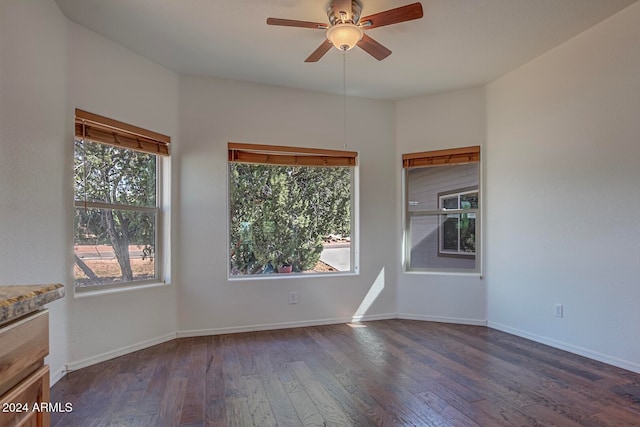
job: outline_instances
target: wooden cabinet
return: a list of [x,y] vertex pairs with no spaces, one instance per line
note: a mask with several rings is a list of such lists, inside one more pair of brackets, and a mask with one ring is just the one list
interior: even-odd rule
[[49,368],[44,363],[44,358],[49,353],[48,310],[41,310],[15,320],[0,327],[0,427],[29,426],[49,426],[50,419],[47,404],[49,400]]

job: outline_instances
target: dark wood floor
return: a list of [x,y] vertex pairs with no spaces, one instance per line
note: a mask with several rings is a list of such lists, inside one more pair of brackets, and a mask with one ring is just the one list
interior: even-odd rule
[[640,375],[593,361],[488,328],[402,320],[366,322],[360,327],[339,325],[179,339],[68,374],[52,388],[51,402],[72,402],[73,412],[53,415],[51,425],[58,426],[291,426],[509,426],[640,426]]

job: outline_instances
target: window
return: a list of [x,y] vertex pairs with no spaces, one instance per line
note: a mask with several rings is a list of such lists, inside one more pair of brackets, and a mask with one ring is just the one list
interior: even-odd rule
[[261,276],[275,274],[321,274],[357,271],[354,254],[354,181],[357,152],[233,143],[229,144],[229,276]]
[[480,272],[480,266],[480,229],[480,193],[479,146],[465,148],[408,154],[403,155],[405,202],[404,267],[406,271],[466,272]]
[[168,156],[168,137],[76,109],[76,119],[74,147],[74,196],[75,204],[74,227],[74,274],[76,289],[80,291],[99,288],[162,281],[160,232],[162,219],[161,204],[160,156]]

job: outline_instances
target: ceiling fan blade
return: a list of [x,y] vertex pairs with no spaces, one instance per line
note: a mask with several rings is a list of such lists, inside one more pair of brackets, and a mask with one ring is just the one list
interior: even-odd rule
[[370,37],[366,34],[364,34],[362,39],[356,45],[380,61],[381,61],[392,53],[389,49],[384,46]]
[[333,46],[331,42],[329,40],[325,40],[306,60],[305,58],[305,62],[316,62],[320,60],[332,47]]
[[272,18],[268,18],[266,22],[269,25],[285,26],[292,27],[310,28],[313,29],[327,29],[328,25],[323,23],[318,23],[306,21],[292,20],[288,19]]
[[[403,22],[423,18],[423,9],[420,2],[415,3],[378,13],[365,17],[361,18],[359,22],[366,29],[370,29],[379,27]],[[370,21],[370,25],[366,24]]]

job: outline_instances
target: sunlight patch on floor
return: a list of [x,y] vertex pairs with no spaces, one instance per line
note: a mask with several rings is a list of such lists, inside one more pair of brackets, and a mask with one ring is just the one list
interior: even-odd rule
[[358,323],[350,322],[352,323],[347,323],[347,327],[348,326],[352,328],[367,328],[366,324]]

